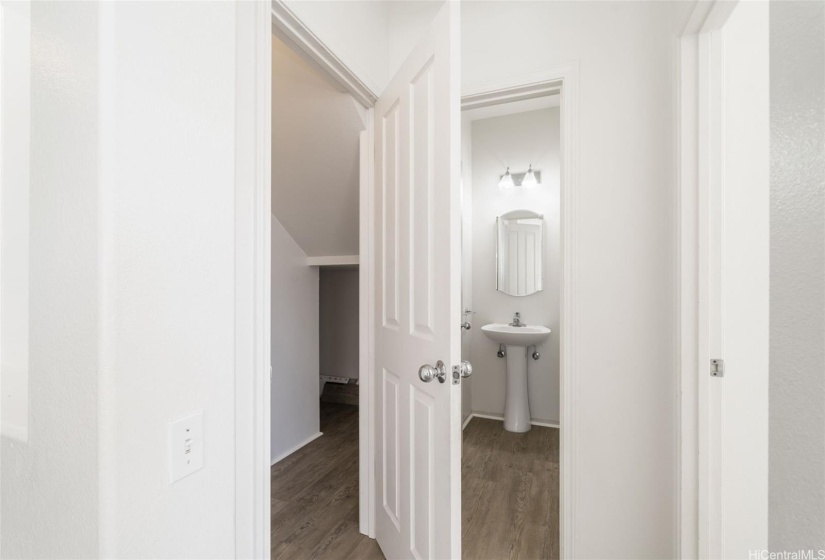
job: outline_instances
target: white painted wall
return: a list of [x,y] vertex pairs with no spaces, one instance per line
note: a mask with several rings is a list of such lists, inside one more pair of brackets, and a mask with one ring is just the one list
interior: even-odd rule
[[820,2],[772,2],[770,7],[771,105],[771,291],[769,457],[769,548],[774,551],[789,550],[825,549],[825,379],[825,190],[825,17],[825,5]]
[[277,38],[272,38],[272,184],[279,194],[272,198],[272,212],[308,256],[358,255],[359,225],[358,213],[359,187],[359,134],[364,128],[360,106],[327,77],[308,64]]
[[[3,116],[13,111],[20,119],[30,119],[30,141],[21,154],[30,174],[28,209],[30,232],[28,252],[29,322],[28,351],[28,439],[22,442],[2,436],[0,459],[0,519],[0,555],[4,558],[67,557],[98,557],[98,393],[97,354],[101,336],[97,322],[99,288],[96,277],[98,260],[97,227],[99,201],[96,152],[98,139],[97,91],[97,7],[93,3],[31,3],[31,97],[11,105],[12,99],[4,97]],[[7,142],[23,141],[14,121],[3,121],[4,157]],[[8,176],[4,168],[2,188],[5,202]],[[4,21],[10,10],[20,8],[3,5]],[[13,296],[3,291],[3,306]],[[8,37],[3,35],[3,47],[9,46]]]
[[359,379],[359,272],[357,268],[320,267],[320,275],[319,303],[320,309],[320,375],[339,376]]
[[319,433],[319,268],[306,266],[306,255],[273,215],[271,227],[272,233],[272,246],[271,275],[272,281],[271,304],[272,327],[271,331],[272,377],[271,402],[271,457],[273,462]]
[[[506,372],[505,360],[497,357],[498,345],[482,334],[480,327],[491,322],[510,323],[515,312],[520,312],[524,323],[549,327],[552,332],[550,339],[538,349],[541,354],[540,360],[528,359],[528,386],[531,417],[536,421],[558,423],[560,416],[559,402],[560,230],[560,212],[559,109],[555,107],[472,121],[472,295],[478,330],[472,336],[470,354],[473,365],[472,411],[487,414],[504,415]],[[503,213],[519,209],[531,210],[544,215],[543,262],[544,290],[529,296],[515,297],[496,290],[496,218]],[[534,189],[517,188],[510,192],[503,192],[497,187],[499,179],[509,165],[511,172],[525,172],[530,164],[541,173],[542,184]]]
[[443,4],[445,0],[393,0],[385,2],[388,12],[388,59],[387,80],[391,79],[395,74],[431,23],[433,19]]
[[562,63],[579,62],[580,118],[577,269],[578,310],[577,341],[578,394],[577,463],[579,485],[574,512],[576,554],[582,558],[662,558],[676,555],[676,404],[675,197],[673,143],[673,43],[670,6],[664,2],[468,2],[462,4],[462,74],[464,85],[499,78],[514,77]]
[[[48,2],[32,4],[30,263],[29,443],[2,441],[2,557],[54,557],[227,558],[235,555],[235,152],[236,6],[230,3],[112,3]],[[204,410],[204,469],[174,484],[167,483],[167,422],[198,409]]]
[[[105,470],[101,475],[103,537],[113,549],[103,555],[134,557],[226,558],[234,555],[235,485],[234,475],[235,265],[235,6],[228,3],[138,3],[100,4],[102,26],[99,56],[107,66],[102,72],[102,121],[101,164],[105,193],[100,234],[103,254],[106,338],[102,349],[105,384],[100,398],[105,432],[100,451]],[[204,420],[204,469],[170,486],[167,480],[166,422],[202,408]]]

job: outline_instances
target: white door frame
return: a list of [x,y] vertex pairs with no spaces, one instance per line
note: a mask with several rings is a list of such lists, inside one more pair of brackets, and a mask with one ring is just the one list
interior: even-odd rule
[[235,197],[235,537],[235,557],[240,558],[270,558],[270,553],[270,358],[270,210],[271,184],[270,167],[271,145],[271,10],[268,1],[236,3],[236,126]]
[[[378,96],[280,0],[237,4],[236,186],[236,381],[236,557],[268,559],[270,552],[270,326],[271,90],[271,39],[273,32],[298,48],[304,58],[332,77],[368,109],[366,130],[361,136],[361,165],[371,170],[374,148],[372,107]],[[482,106],[560,90],[562,234],[561,394],[560,497],[560,548],[563,559],[576,557],[574,516],[578,484],[577,463],[577,412],[578,408],[576,327],[578,306],[576,293],[578,224],[578,136],[579,124],[578,63],[570,63],[529,74],[462,86],[462,106]],[[374,421],[372,413],[374,313],[372,309],[374,236],[368,223],[374,204],[374,184],[369,173],[360,182],[359,330],[360,342],[359,480],[360,532],[375,537],[374,486]]]
[[715,155],[721,144],[721,107],[722,75],[720,43],[717,32],[722,29],[737,4],[737,0],[715,0],[708,2],[696,2],[678,42],[678,128],[679,191],[678,202],[679,232],[679,320],[678,329],[679,351],[679,438],[678,553],[680,558],[707,558],[711,553],[711,537],[706,529],[712,525],[709,502],[713,493],[708,459],[710,378],[707,321],[700,320],[709,313],[709,281],[707,264],[701,257],[707,253],[710,244],[707,208],[711,185],[720,170]]
[[287,4],[282,0],[271,1],[272,27],[274,33],[291,46],[297,47],[296,53],[328,75],[337,82],[365,107],[372,108],[379,97],[374,84],[368,84],[361,79],[354,70],[343,61],[307,27]]

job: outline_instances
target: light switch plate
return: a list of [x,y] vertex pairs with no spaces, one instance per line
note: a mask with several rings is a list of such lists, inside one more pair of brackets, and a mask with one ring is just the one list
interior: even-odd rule
[[171,484],[203,468],[203,411],[198,411],[187,416],[168,423],[168,459],[169,483]]

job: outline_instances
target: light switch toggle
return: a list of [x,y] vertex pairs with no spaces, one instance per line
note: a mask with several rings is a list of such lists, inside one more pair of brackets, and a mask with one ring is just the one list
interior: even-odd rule
[[168,453],[169,483],[171,484],[203,468],[203,414],[201,410],[185,417],[168,423]]

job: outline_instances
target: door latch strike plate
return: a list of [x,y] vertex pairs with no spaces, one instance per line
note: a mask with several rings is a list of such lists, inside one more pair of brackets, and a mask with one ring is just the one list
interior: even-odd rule
[[724,360],[720,359],[711,359],[711,369],[710,373],[712,377],[724,377],[725,369],[724,364]]
[[461,366],[459,365],[454,365],[452,368],[452,384],[460,384],[461,376]]

